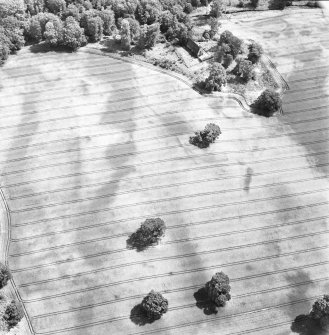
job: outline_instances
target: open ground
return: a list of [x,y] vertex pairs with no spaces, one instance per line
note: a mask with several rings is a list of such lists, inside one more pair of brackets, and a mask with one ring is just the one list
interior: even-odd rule
[[[328,72],[328,50],[327,23],[320,10],[269,12],[253,17],[240,14],[238,25],[243,26],[247,36],[261,41],[291,88],[284,97],[283,116],[267,119],[243,111],[235,100],[223,97],[204,98],[176,78],[140,66],[89,53],[84,49],[75,54],[59,53],[32,53],[27,47],[11,58],[1,70],[1,140],[0,148],[1,184],[10,212],[11,224],[9,264],[33,329],[36,334],[213,334],[248,334],[277,335],[290,334],[290,324],[297,315],[308,312],[314,300],[329,291],[328,222]],[[209,314],[193,296],[215,272],[223,270],[231,278],[232,300],[215,315]],[[161,216],[168,228],[161,245],[140,253],[126,248],[127,237],[148,217]],[[152,288],[162,293],[169,301],[169,310],[160,321],[141,326],[130,312]],[[209,122],[218,123],[223,131],[220,139],[208,149],[201,150],[188,144],[189,136]]]

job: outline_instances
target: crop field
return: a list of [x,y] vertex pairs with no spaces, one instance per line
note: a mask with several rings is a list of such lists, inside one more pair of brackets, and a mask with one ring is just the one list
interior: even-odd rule
[[[11,237],[9,253],[9,265],[35,334],[101,335],[114,334],[202,334],[240,335],[244,334],[281,335],[291,334],[290,326],[296,316],[307,313],[317,297],[329,292],[328,162],[329,96],[328,69],[329,41],[326,21],[319,10],[310,10],[307,15],[292,11],[241,19],[241,23],[254,39],[258,38],[290,86],[284,97],[283,115],[268,119],[247,113],[234,99],[203,97],[182,82],[171,76],[148,68],[82,50],[76,53],[33,53],[27,48],[12,56],[1,70],[0,104],[1,134],[0,150],[1,184],[10,213]],[[218,271],[223,271],[231,278],[232,300],[216,314],[209,314],[203,301],[194,294]],[[142,252],[126,249],[126,239],[147,217],[161,217],[167,224],[166,234],[159,245]],[[169,310],[159,321],[144,324],[132,310],[152,288],[160,292],[169,300]],[[189,136],[210,122],[218,123],[223,133],[212,147],[200,149],[189,144]]]

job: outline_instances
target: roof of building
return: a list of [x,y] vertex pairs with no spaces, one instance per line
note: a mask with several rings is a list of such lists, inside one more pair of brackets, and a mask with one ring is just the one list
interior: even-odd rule
[[188,49],[196,55],[198,54],[198,52],[203,48],[200,46],[194,41],[190,38],[188,38],[186,45]]

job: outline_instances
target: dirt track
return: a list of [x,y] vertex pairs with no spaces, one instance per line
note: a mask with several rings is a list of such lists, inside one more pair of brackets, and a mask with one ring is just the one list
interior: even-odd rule
[[[265,47],[292,89],[284,96],[284,117],[266,119],[248,114],[232,99],[205,99],[179,81],[158,72],[104,57],[79,52],[75,54],[33,54],[26,50],[11,58],[1,71],[2,85],[0,93],[1,142],[0,147],[1,184],[10,209],[12,227],[9,263],[35,332],[45,334],[175,334],[179,332],[186,334],[289,334],[291,321],[298,315],[307,312],[316,296],[326,293],[329,289],[328,228],[328,183],[326,177],[328,170],[328,44],[320,11],[315,10],[306,23],[299,14],[256,21],[246,18],[243,23],[255,36],[266,29],[278,32]],[[218,269],[226,272],[232,280],[232,301],[216,315],[207,315],[197,306],[193,295]],[[166,222],[168,230],[162,244],[143,253],[125,249],[127,236],[148,216],[161,216]],[[140,327],[130,320],[130,311],[152,287],[168,297],[170,310],[160,321]],[[223,133],[217,143],[204,151],[188,145],[188,136],[209,122],[219,123]],[[304,39],[295,37],[303,31],[313,41],[324,41],[320,44],[306,44]],[[277,52],[279,43],[286,45]]]

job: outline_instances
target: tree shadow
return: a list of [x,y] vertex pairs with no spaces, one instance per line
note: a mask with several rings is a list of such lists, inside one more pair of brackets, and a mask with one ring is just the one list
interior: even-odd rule
[[139,326],[144,326],[144,325],[153,323],[156,320],[149,319],[146,314],[141,304],[136,304],[132,309],[130,313],[130,320],[135,324]]
[[322,335],[329,334],[322,330],[319,326],[319,325],[315,320],[311,319],[309,315],[300,314],[302,315],[298,315],[292,323],[291,327],[291,331],[295,333],[297,333],[301,335]]
[[40,43],[36,44],[31,44],[29,48],[29,49],[31,52],[32,53],[46,53],[50,52],[63,53],[71,53],[75,52],[71,49],[63,46],[56,47],[52,47],[45,43]]
[[200,309],[202,309],[204,314],[207,315],[217,314],[218,310],[218,307],[209,299],[205,289],[204,286],[194,293],[194,297],[196,301],[196,306]]

